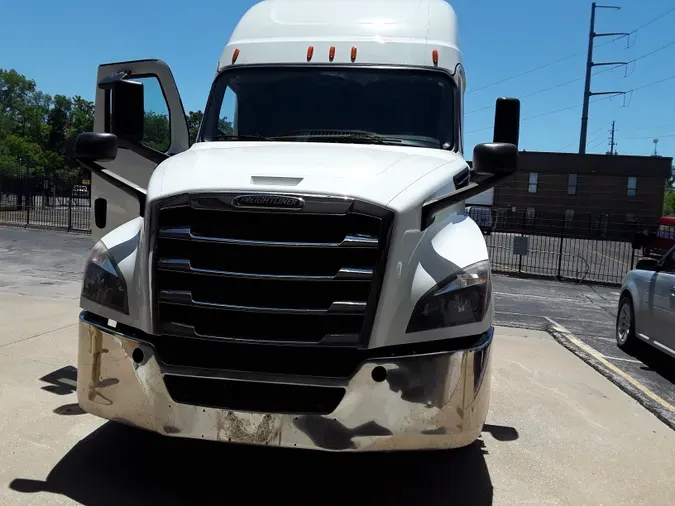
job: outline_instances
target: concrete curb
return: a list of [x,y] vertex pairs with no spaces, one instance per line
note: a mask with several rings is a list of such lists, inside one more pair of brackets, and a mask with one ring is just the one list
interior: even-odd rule
[[628,381],[610,369],[604,364],[588,353],[574,344],[562,333],[549,326],[546,330],[556,341],[590,366],[635,400],[642,406],[653,414],[670,428],[675,430],[675,415],[660,405],[643,392]]

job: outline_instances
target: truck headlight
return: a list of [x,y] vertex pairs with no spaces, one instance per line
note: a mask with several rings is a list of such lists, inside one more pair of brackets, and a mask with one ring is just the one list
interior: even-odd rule
[[408,333],[442,328],[479,322],[484,318],[489,304],[491,285],[490,266],[489,261],[481,261],[453,274],[435,286],[424,295],[420,299],[415,306],[406,331]]
[[128,300],[126,283],[117,266],[103,243],[99,241],[93,248],[86,263],[81,295],[85,298],[103,306],[128,314]]

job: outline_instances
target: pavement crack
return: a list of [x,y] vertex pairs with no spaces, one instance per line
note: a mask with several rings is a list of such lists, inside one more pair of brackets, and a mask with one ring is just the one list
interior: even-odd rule
[[77,326],[77,323],[71,323],[60,327],[51,329],[31,336],[7,343],[0,345],[0,349],[5,348],[13,344],[15,344],[33,339],[47,334],[73,326]]

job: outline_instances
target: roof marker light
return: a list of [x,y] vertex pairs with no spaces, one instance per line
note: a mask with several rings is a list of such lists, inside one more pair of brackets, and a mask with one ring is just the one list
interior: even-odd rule
[[333,62],[335,56],[335,52],[336,50],[335,46],[331,46],[329,50],[329,61],[332,62]]
[[232,64],[234,64],[237,60],[240,53],[240,50],[237,48],[235,48],[235,49],[232,56]]
[[307,52],[307,61],[310,62],[313,56],[314,48],[313,46],[309,46]]
[[355,62],[357,54],[357,47],[355,46],[353,46],[351,50],[351,61],[354,62]]
[[436,67],[438,65],[439,57],[438,50],[434,49],[432,52],[432,57],[433,63]]

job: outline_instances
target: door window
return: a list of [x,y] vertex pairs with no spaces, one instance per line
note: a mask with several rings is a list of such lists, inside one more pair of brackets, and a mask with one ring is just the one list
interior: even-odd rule
[[158,151],[165,152],[169,149],[171,142],[169,111],[167,102],[158,79],[154,76],[147,76],[143,77],[132,77],[133,81],[143,82],[144,91],[144,106],[145,114],[142,144]]

